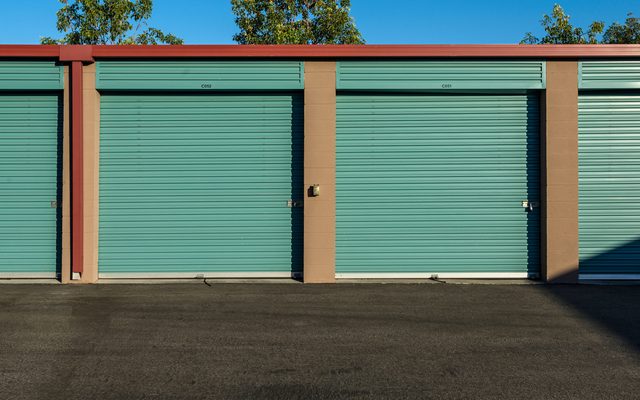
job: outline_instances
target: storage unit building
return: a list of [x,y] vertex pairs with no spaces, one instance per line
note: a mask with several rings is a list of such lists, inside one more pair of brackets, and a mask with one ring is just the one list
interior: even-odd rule
[[572,283],[587,279],[640,279],[639,201],[640,197],[640,46],[476,45],[472,46],[402,45],[340,46],[0,46],[0,278],[58,276],[63,282],[121,278],[301,277],[305,282],[330,283],[339,278],[540,278],[549,282]]

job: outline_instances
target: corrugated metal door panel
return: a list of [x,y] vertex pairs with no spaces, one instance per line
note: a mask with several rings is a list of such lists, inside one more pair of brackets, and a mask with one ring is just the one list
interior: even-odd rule
[[302,196],[303,134],[303,106],[301,96],[289,94],[144,95],[104,95],[101,103],[100,226],[99,268],[101,273],[299,272],[301,268],[302,236],[302,208],[288,208],[287,201]]
[[544,89],[546,84],[546,63],[542,61],[530,61],[342,61],[337,63],[337,88],[347,90],[410,90],[425,89],[450,90],[463,89],[468,90],[525,89]]
[[579,63],[579,89],[635,89],[640,88],[640,61],[636,60],[609,60],[607,61],[583,61]]
[[539,268],[540,211],[527,212],[522,206],[523,199],[539,203],[539,103],[537,95],[432,95],[416,94],[394,95],[342,94],[338,96],[337,121],[337,269],[338,273],[499,272],[538,274]]
[[59,234],[60,208],[52,207],[51,201],[57,202],[61,201],[61,158],[59,152],[62,135],[61,116],[61,104],[57,94],[27,94],[5,93],[0,95],[0,276],[4,275],[32,277],[55,277],[59,259]]
[[580,274],[640,274],[640,93],[593,93],[585,92],[580,94],[579,103],[579,199]]
[[0,90],[63,90],[63,67],[54,61],[0,61]]
[[304,63],[299,61],[210,61],[206,60],[172,61],[153,61],[112,60],[97,62],[96,85],[99,90],[194,90],[205,91],[226,89],[239,90],[295,90],[304,88]]

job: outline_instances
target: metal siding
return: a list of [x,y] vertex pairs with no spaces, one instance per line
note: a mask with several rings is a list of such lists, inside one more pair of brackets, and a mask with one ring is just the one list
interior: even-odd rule
[[53,61],[0,61],[0,90],[63,90],[63,67],[57,64]]
[[225,89],[242,90],[291,90],[304,89],[304,63],[296,61],[102,61],[97,63],[96,78],[96,85],[98,90],[194,90],[205,91]]
[[366,90],[417,90],[424,89],[453,90],[462,89],[469,90],[522,89],[545,89],[546,78],[545,63],[541,61],[345,61],[338,62],[337,77],[337,89]]
[[242,95],[237,94],[147,95],[104,95],[101,101],[100,216],[99,268],[101,273],[114,273],[299,272],[301,268],[302,242],[302,208],[287,208],[287,200],[300,198],[302,194],[303,121],[301,96],[288,94]]
[[640,88],[640,61],[629,60],[627,61],[583,61],[579,63],[579,89],[635,89]]
[[580,93],[579,104],[579,200],[580,274],[640,274],[640,93]]
[[540,209],[528,214],[522,207],[522,200],[539,201],[539,103],[537,95],[388,95],[344,94],[338,96],[337,119],[337,264],[337,273],[482,272],[522,272],[534,275],[539,272]]
[[61,201],[61,160],[59,151],[62,134],[60,100],[58,95],[50,94],[26,94],[6,93],[0,95],[0,275],[10,274],[14,277],[46,277],[55,276],[58,263],[59,212],[61,208],[51,208],[51,201]]

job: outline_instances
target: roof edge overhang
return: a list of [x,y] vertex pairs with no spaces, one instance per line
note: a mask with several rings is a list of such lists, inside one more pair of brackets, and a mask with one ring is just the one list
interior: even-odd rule
[[155,45],[0,45],[0,58],[53,58],[64,62],[73,61],[92,62],[96,59],[123,58],[282,58],[315,59],[378,58],[532,58],[554,59],[623,58],[640,57],[640,45],[526,45],[500,44],[498,45]]

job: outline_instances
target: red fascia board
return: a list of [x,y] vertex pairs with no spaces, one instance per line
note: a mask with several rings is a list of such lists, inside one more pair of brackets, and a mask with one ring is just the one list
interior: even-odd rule
[[640,45],[270,45],[189,45],[185,46],[94,46],[93,54],[95,58],[294,58],[311,59],[316,58],[331,59],[354,58],[593,58],[616,57],[640,57]]
[[0,58],[24,57],[57,58],[61,61],[76,61],[91,62],[95,59],[120,58],[284,58],[317,59],[373,58],[523,58],[564,59],[589,58],[621,58],[640,57],[640,45],[186,45],[172,46],[168,45],[148,46],[61,46],[39,45],[0,45]]
[[53,45],[0,45],[0,58],[52,58],[59,59],[61,46]]

